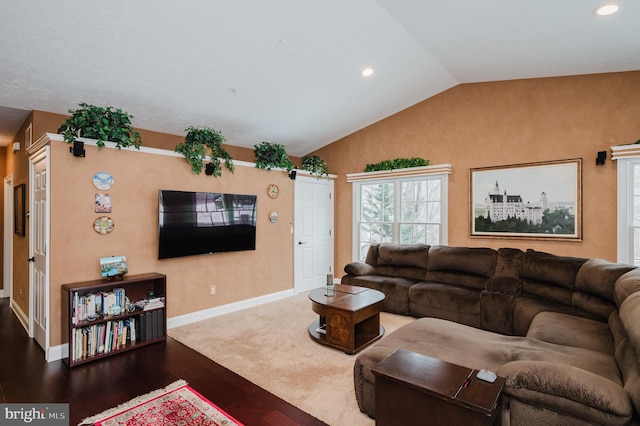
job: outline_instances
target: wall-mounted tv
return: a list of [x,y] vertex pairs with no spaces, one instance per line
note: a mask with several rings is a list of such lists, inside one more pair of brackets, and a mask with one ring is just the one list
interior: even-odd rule
[[158,258],[162,259],[223,252],[250,250],[255,250],[256,240],[256,209],[257,195],[252,195],[166,190],[159,190],[159,245]]

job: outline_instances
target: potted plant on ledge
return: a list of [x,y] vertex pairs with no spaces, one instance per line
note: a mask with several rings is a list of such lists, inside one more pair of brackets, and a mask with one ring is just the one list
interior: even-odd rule
[[430,161],[422,158],[416,157],[411,158],[398,158],[391,160],[385,160],[381,162],[373,164],[367,164],[363,172],[368,172],[390,170],[394,170],[417,167],[428,166]]
[[97,144],[99,148],[104,147],[104,141],[115,142],[118,149],[125,147],[133,146],[138,150],[142,142],[140,135],[131,125],[131,120],[133,116],[121,110],[111,106],[101,107],[96,106],[85,103],[79,103],[80,108],[75,110],[70,109],[68,112],[73,115],[63,123],[57,131],[64,136],[64,140],[68,142],[73,142],[79,137],[97,140]]
[[193,174],[200,174],[203,167],[207,152],[207,148],[209,149],[210,161],[206,166],[205,173],[217,177],[221,176],[221,159],[223,160],[226,168],[233,173],[235,169],[232,158],[222,146],[225,139],[220,131],[205,126],[201,127],[190,126],[186,129],[187,133],[184,141],[175,147],[175,151],[184,155],[186,160],[191,165]]
[[315,155],[311,156],[302,156],[302,170],[308,171],[319,179],[324,175],[328,175],[328,167],[325,161],[319,156]]
[[262,142],[259,144],[254,146],[254,155],[256,156],[256,160],[255,164],[256,168],[264,169],[268,171],[274,168],[286,169],[288,173],[294,168],[294,164],[289,157],[283,145],[267,142]]

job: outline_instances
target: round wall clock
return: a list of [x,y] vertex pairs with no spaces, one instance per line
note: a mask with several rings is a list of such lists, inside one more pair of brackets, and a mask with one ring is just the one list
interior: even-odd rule
[[93,179],[93,183],[96,188],[100,190],[107,190],[111,189],[114,183],[114,179],[110,173],[106,172],[99,172],[94,175]]
[[102,216],[94,221],[94,230],[98,233],[104,235],[110,233],[114,227],[114,223],[112,219],[106,216]]
[[279,193],[279,189],[277,185],[273,184],[271,184],[268,188],[268,193],[269,197],[274,199],[278,197]]

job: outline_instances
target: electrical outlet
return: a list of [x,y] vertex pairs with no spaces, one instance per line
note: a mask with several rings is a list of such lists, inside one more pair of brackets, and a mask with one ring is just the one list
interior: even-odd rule
[[216,287],[215,285],[211,285],[209,289],[209,295],[212,296],[216,294]]

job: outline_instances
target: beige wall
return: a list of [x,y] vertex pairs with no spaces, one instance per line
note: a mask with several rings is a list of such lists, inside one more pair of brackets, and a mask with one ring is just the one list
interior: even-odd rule
[[[336,182],[336,225],[335,267],[337,276],[352,258],[351,185],[345,182],[345,174],[363,171],[366,164],[401,157],[422,157],[430,160],[430,164],[452,163],[453,169],[449,183],[449,245],[533,248],[558,254],[603,258],[616,261],[616,163],[608,157],[605,166],[595,166],[596,154],[613,146],[632,143],[640,139],[640,72],[621,73],[497,82],[460,85],[357,132],[315,152],[327,161],[330,172],[340,175]],[[572,242],[471,238],[469,230],[469,169],[474,168],[566,159],[583,158],[583,242]]]
[[[234,175],[224,170],[222,177],[216,178],[204,174],[194,175],[183,158],[85,146],[86,158],[72,157],[65,142],[53,142],[51,148],[51,325],[51,345],[60,344],[60,286],[66,283],[99,278],[99,258],[115,255],[126,255],[130,274],[159,272],[167,275],[167,313],[171,317],[293,288],[293,244],[289,226],[293,220],[293,183],[284,172],[259,170],[253,167],[236,166]],[[158,189],[258,194],[256,251],[249,251],[158,260]],[[92,222],[102,214],[94,213],[95,188],[91,178],[99,171],[107,171],[114,177],[115,185],[108,192],[112,197],[112,213],[107,215],[114,220],[115,226],[111,234],[101,235],[93,231]],[[280,195],[276,200],[268,197],[267,188],[272,182],[280,187]],[[271,223],[268,217],[272,210],[279,214],[279,222]],[[217,295],[209,296],[209,285],[217,285]]]

